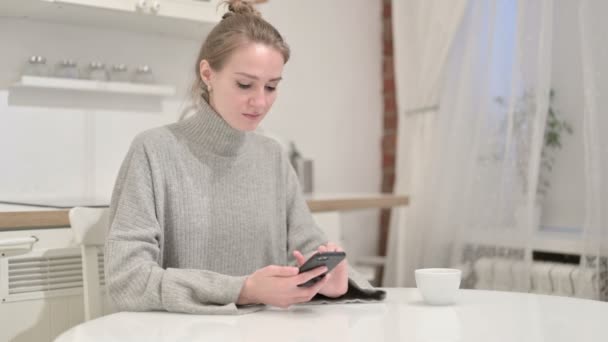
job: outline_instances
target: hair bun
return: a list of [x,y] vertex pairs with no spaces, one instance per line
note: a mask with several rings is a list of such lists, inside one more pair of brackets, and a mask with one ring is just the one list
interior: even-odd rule
[[261,17],[260,11],[257,11],[249,1],[239,0],[228,0],[224,2],[228,7],[228,12],[226,12],[222,18],[223,19],[227,18],[233,15],[249,15]]

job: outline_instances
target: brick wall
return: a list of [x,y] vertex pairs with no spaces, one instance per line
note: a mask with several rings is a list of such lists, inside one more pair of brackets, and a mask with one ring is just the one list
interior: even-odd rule
[[[392,9],[391,0],[378,0],[382,1],[383,43],[383,99],[384,103],[383,114],[383,134],[381,146],[382,152],[382,186],[381,191],[384,193],[392,193],[395,179],[395,161],[397,134],[397,116],[393,54],[392,25]],[[379,255],[386,255],[386,245],[388,234],[388,229],[390,218],[390,210],[381,210],[380,219]],[[380,271],[378,282],[382,276]]]

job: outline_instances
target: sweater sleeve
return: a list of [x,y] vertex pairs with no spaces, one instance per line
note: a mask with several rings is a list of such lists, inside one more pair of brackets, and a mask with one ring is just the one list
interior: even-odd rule
[[[290,264],[295,264],[295,259],[293,256],[293,251],[298,250],[305,254],[315,251],[319,246],[328,242],[326,236],[316,224],[314,220],[302,193],[299,182],[295,173],[289,162],[285,162],[286,174],[287,203],[288,255]],[[361,275],[357,272],[349,265],[348,269],[349,277],[349,284],[347,293],[341,297],[333,299],[318,294],[314,299],[313,302],[357,302],[371,300],[384,300],[385,292],[381,290],[377,290]]]
[[116,309],[123,311],[141,311],[164,310],[168,311],[201,314],[235,314],[257,310],[255,306],[239,307],[235,305],[246,277],[235,277],[203,270],[167,268],[162,267],[162,252],[163,229],[157,218],[154,187],[154,178],[145,145],[140,138],[136,138],[131,147],[119,172],[112,197],[110,212],[110,226],[105,247],[105,265],[107,292]]

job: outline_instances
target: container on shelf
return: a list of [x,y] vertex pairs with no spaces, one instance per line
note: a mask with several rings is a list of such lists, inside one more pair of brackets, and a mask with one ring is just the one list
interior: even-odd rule
[[107,81],[108,79],[108,73],[106,69],[105,64],[100,62],[94,61],[89,64],[88,69],[88,79],[92,80],[101,81]]
[[64,59],[57,63],[55,67],[54,74],[55,77],[68,78],[72,79],[76,79],[80,78],[80,74],[77,63],[73,60],[69,59]]
[[151,68],[147,65],[141,65],[136,68],[134,73],[133,76],[132,81],[135,83],[141,83],[150,84],[155,82],[154,75],[152,72]]
[[129,78],[128,69],[126,65],[124,64],[114,64],[111,69],[109,77],[110,81],[119,82],[129,82]]
[[46,57],[38,55],[35,55],[30,57],[28,61],[25,65],[23,72],[24,75],[31,76],[48,76],[49,74],[48,66],[46,63]]

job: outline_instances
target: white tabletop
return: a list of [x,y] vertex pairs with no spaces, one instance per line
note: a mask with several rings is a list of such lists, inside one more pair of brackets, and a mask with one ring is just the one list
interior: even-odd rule
[[456,304],[452,306],[436,307],[424,305],[417,289],[388,289],[386,302],[371,304],[322,305],[299,305],[286,310],[270,308],[251,314],[236,316],[201,316],[160,312],[138,313],[116,313],[76,326],[59,337],[56,341],[247,341],[321,341],[326,342],[349,341],[484,341],[545,341],[550,342],[597,341],[608,342],[608,303],[562,297],[489,291],[461,290]]

